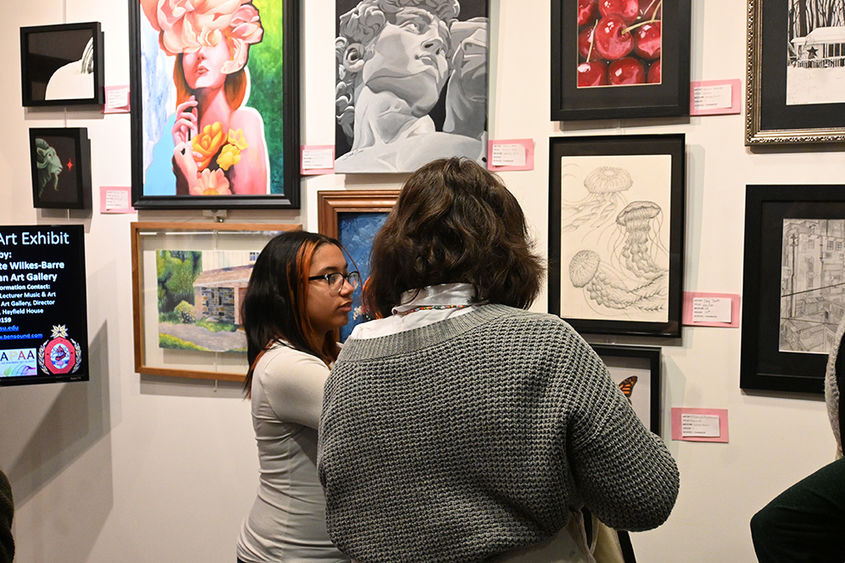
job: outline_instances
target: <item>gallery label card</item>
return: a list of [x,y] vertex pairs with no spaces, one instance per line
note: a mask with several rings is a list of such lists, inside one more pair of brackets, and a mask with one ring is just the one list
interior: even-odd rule
[[492,171],[509,171],[534,170],[534,143],[532,139],[511,139],[509,140],[492,140],[488,142],[488,152],[487,157],[488,169]]
[[684,292],[682,319],[682,324],[688,326],[728,327],[735,328],[739,327],[740,296],[736,294],[691,292]]
[[335,147],[331,145],[312,146],[303,145],[301,148],[301,174],[305,175],[334,174]]
[[131,204],[131,188],[128,186],[102,186],[100,189],[100,212],[103,214],[125,214],[134,213],[135,211]]
[[127,84],[123,86],[107,86],[104,88],[105,102],[103,109],[103,114],[126,113],[130,113],[130,88]]
[[738,78],[728,80],[700,81],[690,83],[690,115],[715,115],[740,114],[740,100],[741,82]]
[[671,426],[672,440],[687,441],[699,441],[728,443],[728,409],[671,408]]

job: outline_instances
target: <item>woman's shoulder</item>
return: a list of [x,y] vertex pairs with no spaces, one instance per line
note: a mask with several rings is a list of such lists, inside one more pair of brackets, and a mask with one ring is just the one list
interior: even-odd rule
[[285,342],[277,342],[266,351],[256,367],[256,372],[260,377],[269,374],[276,374],[280,372],[291,373],[295,373],[303,369],[308,370],[318,369],[329,371],[325,363],[313,354],[303,351],[297,349]]
[[231,113],[229,124],[231,129],[239,129],[246,128],[251,129],[261,127],[263,127],[263,119],[261,115],[256,109],[246,106],[242,106]]

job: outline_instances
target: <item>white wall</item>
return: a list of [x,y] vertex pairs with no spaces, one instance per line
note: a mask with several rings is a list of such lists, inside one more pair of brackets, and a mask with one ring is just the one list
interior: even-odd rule
[[[133,374],[129,240],[128,223],[136,217],[32,210],[26,129],[35,126],[87,126],[92,142],[93,186],[130,184],[129,116],[58,110],[23,110],[18,83],[19,26],[94,20],[102,21],[106,39],[106,84],[128,83],[127,9],[125,0],[37,0],[4,10],[0,43],[10,67],[0,98],[4,136],[0,137],[0,224],[83,222],[86,229],[91,377],[88,383],[0,389],[0,466],[10,475],[18,505],[15,523],[19,562],[89,562],[234,561],[234,540],[255,491],[257,463],[247,404],[232,384],[144,377]],[[549,121],[549,0],[492,0],[491,138],[534,138],[537,154],[534,171],[501,174],[523,205],[543,254],[547,248],[548,136],[686,132],[688,148],[685,290],[741,293],[744,187],[748,183],[840,183],[845,154],[831,151],[753,152],[744,147],[741,115],[681,119],[554,123]],[[669,443],[681,469],[682,487],[676,508],[665,527],[633,537],[640,561],[754,561],[747,523],[752,513],[783,488],[832,459],[833,445],[822,402],[816,398],[744,394],[738,388],[740,335],[736,329],[685,328],[682,342],[626,339],[616,341],[663,345],[665,385],[664,420],[672,406],[729,408],[730,444]],[[333,0],[306,0],[303,13],[302,132],[305,144],[330,144],[333,140]],[[692,80],[745,78],[745,3],[738,0],[693,0]],[[316,189],[398,187],[402,175],[327,176],[304,179],[301,211],[231,212],[230,219],[297,222],[316,230]],[[141,213],[140,219],[199,220],[199,211]],[[545,294],[533,308],[545,309]]]

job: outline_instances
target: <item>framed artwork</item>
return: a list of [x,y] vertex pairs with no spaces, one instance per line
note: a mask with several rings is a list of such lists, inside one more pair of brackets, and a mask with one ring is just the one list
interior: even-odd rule
[[240,310],[254,262],[268,241],[281,232],[301,229],[301,225],[283,224],[261,224],[135,222],[131,224],[134,341],[135,369],[139,374],[242,381],[247,371],[246,338],[241,320]]
[[845,143],[845,24],[842,0],[783,0],[779,2],[747,0],[747,33],[746,145],[817,143]]
[[88,22],[71,24],[25,27],[20,28],[22,97],[22,106],[42,106],[104,104],[104,92],[103,35],[100,22]]
[[462,156],[486,163],[488,88],[488,0],[459,0],[445,1],[407,0],[400,3],[368,0],[335,0],[337,21],[335,46],[336,60],[336,109],[335,172],[340,173],[384,173],[411,172],[430,161],[441,157]]
[[744,389],[822,393],[827,356],[833,345],[837,328],[845,309],[845,185],[797,185],[791,186],[751,185],[746,187],[745,234],[740,387]]
[[549,311],[564,318],[579,332],[680,337],[681,326],[685,179],[685,147],[683,134],[615,136],[559,137],[550,139],[549,258]]
[[30,128],[29,133],[33,206],[37,208],[91,209],[90,143],[86,128]]
[[551,0],[551,120],[563,120],[674,116],[689,115],[690,20],[690,0],[675,0],[669,3],[659,0]]
[[129,0],[131,80],[132,182],[134,208],[221,208],[299,207],[299,113],[298,90],[299,0],[245,0],[192,3]]
[[591,344],[592,347],[605,363],[611,376],[628,399],[639,418],[648,429],[657,435],[661,435],[661,348],[650,346],[631,346]]
[[[374,235],[381,227],[398,198],[399,190],[357,190],[355,191],[318,191],[318,229],[320,233],[337,238],[346,249],[354,264],[349,264],[349,268],[358,270],[365,285],[370,273],[370,254]],[[345,341],[356,325],[368,320],[362,308],[360,287],[353,295],[353,307],[349,315],[349,323],[340,329],[339,337],[341,342]]]

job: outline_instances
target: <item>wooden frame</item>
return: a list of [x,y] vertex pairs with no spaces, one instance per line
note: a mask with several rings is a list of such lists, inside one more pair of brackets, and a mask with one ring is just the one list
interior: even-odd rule
[[[133,207],[140,209],[212,208],[298,208],[300,203],[299,158],[299,0],[263,0],[260,13],[252,2],[233,4],[237,13],[211,15],[184,11],[184,15],[164,14],[162,26],[153,11],[142,10],[140,0],[129,0],[131,83],[132,181]],[[211,38],[220,33],[231,45],[231,59],[212,69],[197,53],[206,30]],[[210,91],[224,98],[230,109],[227,135],[226,127],[214,128],[220,121],[203,123],[204,109],[195,101]],[[220,29],[200,30],[202,22],[224,22],[229,18],[247,23],[225,25]],[[191,21],[168,22],[168,18],[187,18]],[[250,96],[238,102],[238,92]],[[168,34],[170,29],[188,31]],[[225,75],[225,90],[219,83]]]
[[[605,363],[614,381],[622,387],[621,382],[633,376],[637,378],[630,386],[631,392],[625,393],[644,425],[654,434],[661,435],[661,395],[662,391],[661,376],[661,348],[652,346],[633,346],[598,344],[590,344]],[[644,401],[634,401],[640,397],[637,392],[646,394],[648,399]]]
[[[596,12],[587,17],[584,25],[579,26],[579,13],[582,3],[578,0],[551,0],[551,119],[557,121],[564,120],[680,116],[689,114],[690,19],[690,0],[678,0],[662,3],[662,12],[654,12],[647,16],[639,15],[630,25],[641,25],[639,30],[646,30],[645,23],[656,17],[661,27],[662,54],[654,61],[634,53],[625,55],[630,69],[642,74],[642,83],[623,85],[607,85],[607,72],[613,70],[602,54],[589,49],[589,22],[609,21]],[[601,85],[588,86],[583,82],[587,74],[578,70],[586,63],[594,66],[587,71],[603,77]],[[579,38],[581,34],[592,62],[588,62],[584,54],[579,52]],[[662,74],[659,79],[655,78],[656,73]]]
[[684,242],[685,156],[684,135],[655,135],[559,137],[550,139],[549,252],[549,312],[563,316],[578,332],[680,337],[681,325]]
[[86,128],[30,128],[29,133],[29,144],[33,206],[37,208],[91,209],[91,187],[90,144]]
[[[787,2],[775,2],[760,0],[747,0],[747,32],[745,145],[765,145],[845,142],[845,98],[840,89],[813,82],[812,73],[802,72],[806,69],[826,70],[824,65],[841,66],[845,61],[843,57],[827,58],[824,54],[825,47],[823,43],[816,45],[810,35],[790,38],[796,31],[789,19],[792,12]],[[819,48],[823,54],[818,58]]]
[[[103,34],[100,22],[79,23],[26,27],[20,28],[22,106],[104,105],[104,77]],[[86,75],[90,75],[90,85]]]
[[[354,191],[318,191],[318,229],[320,233],[338,239],[344,246],[354,265],[350,264],[350,269],[356,269],[360,272],[362,280],[366,281],[370,271],[369,265],[372,236],[396,203],[400,190],[358,190]],[[357,290],[353,296],[353,309],[349,314],[349,321],[338,333],[339,340],[344,342],[355,326],[364,320],[361,309],[361,291]],[[349,214],[348,232],[343,223],[343,216]],[[361,213],[370,217],[360,217]]]
[[[252,263],[268,241],[280,232],[298,230],[302,227],[296,224],[168,222],[132,222],[131,228],[134,345],[135,371],[140,374],[237,381],[243,381],[247,370],[246,340],[239,322],[239,301],[248,281]],[[171,280],[174,273],[191,279],[191,288],[185,288],[183,283]],[[205,346],[213,340],[214,346]]]
[[745,234],[740,388],[748,390],[765,390],[822,393],[828,351],[833,344],[834,336],[845,307],[845,296],[841,289],[845,267],[843,240],[845,236],[845,185],[782,186],[766,185],[749,185],[746,190]]

